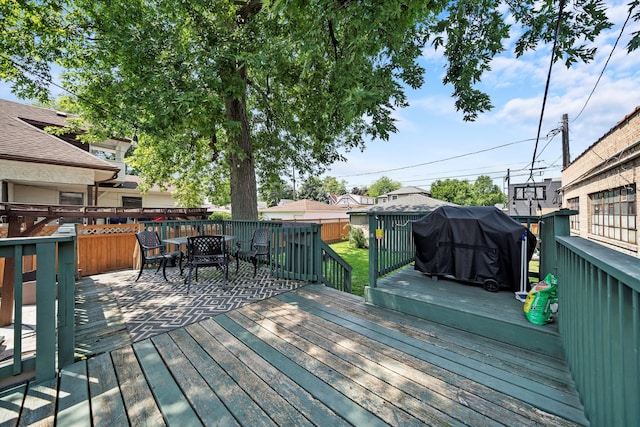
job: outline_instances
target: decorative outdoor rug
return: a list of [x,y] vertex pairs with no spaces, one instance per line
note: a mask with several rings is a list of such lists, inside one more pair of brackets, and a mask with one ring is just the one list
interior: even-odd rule
[[253,265],[241,262],[239,272],[235,273],[235,262],[231,262],[229,270],[229,279],[224,288],[222,272],[216,268],[210,267],[199,269],[197,282],[194,273],[191,282],[190,294],[187,294],[187,285],[183,282],[187,272],[181,277],[178,268],[168,267],[166,271],[168,281],[164,281],[161,271],[156,273],[153,266],[144,270],[138,282],[134,282],[139,270],[128,270],[93,277],[99,284],[109,286],[117,300],[133,343],[237,308],[250,303],[266,299],[284,292],[304,286],[307,282],[293,280],[273,278],[265,268],[259,268],[257,276],[253,279]]

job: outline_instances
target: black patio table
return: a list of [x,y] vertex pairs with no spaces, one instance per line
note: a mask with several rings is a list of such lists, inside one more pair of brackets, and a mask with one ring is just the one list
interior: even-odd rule
[[[188,238],[193,236],[180,236],[178,237],[169,238],[161,240],[164,243],[178,245],[178,246],[187,245]],[[225,242],[227,244],[237,239],[237,236],[231,235],[221,235],[224,236]],[[183,272],[182,263],[180,263],[180,275],[182,276]],[[188,258],[188,252],[187,255]]]
[[[161,241],[164,243],[179,245],[186,245],[187,243],[188,237],[195,237],[193,236],[181,236],[177,237],[164,239]],[[233,235],[223,235],[225,239],[225,242],[228,243],[232,241],[237,239],[237,237]]]

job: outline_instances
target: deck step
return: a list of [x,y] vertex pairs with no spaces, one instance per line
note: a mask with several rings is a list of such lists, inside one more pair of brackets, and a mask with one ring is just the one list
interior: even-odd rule
[[436,280],[408,266],[402,270],[379,280],[376,287],[365,287],[365,299],[367,303],[391,309],[486,337],[550,356],[563,359],[564,353],[558,329],[557,321],[541,326],[530,323],[526,318],[523,311],[523,303],[517,300],[512,292],[502,291],[495,293],[485,291],[482,287],[440,278]]

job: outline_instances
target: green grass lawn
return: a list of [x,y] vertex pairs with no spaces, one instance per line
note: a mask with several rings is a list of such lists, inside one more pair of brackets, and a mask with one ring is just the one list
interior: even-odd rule
[[331,243],[331,248],[335,251],[348,263],[352,266],[352,294],[360,296],[364,296],[364,289],[368,284],[368,270],[369,266],[368,259],[368,249],[350,248],[348,241],[332,244]]

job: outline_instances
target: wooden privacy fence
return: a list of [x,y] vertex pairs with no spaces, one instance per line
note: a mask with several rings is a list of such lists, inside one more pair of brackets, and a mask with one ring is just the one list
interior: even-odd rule
[[139,224],[116,224],[112,225],[78,226],[78,266],[79,274],[83,276],[98,274],[105,272],[128,269],[133,267],[137,253],[137,243],[135,235],[138,230]]
[[[137,246],[135,235],[138,229],[139,224],[116,224],[112,225],[97,225],[77,226],[77,269],[79,274],[83,276],[98,274],[105,272],[132,268],[134,264],[134,252],[136,252]],[[36,263],[35,256],[24,256],[23,271],[28,272],[36,269]],[[43,236],[51,235],[59,226],[45,226],[38,235]],[[0,271],[4,271],[4,260],[0,258]],[[0,273],[0,286],[3,278]]]
[[340,242],[347,239],[350,229],[349,219],[337,218],[324,219],[320,218],[321,219],[285,220],[281,222],[307,223],[316,223],[321,225],[321,239],[327,244]]

